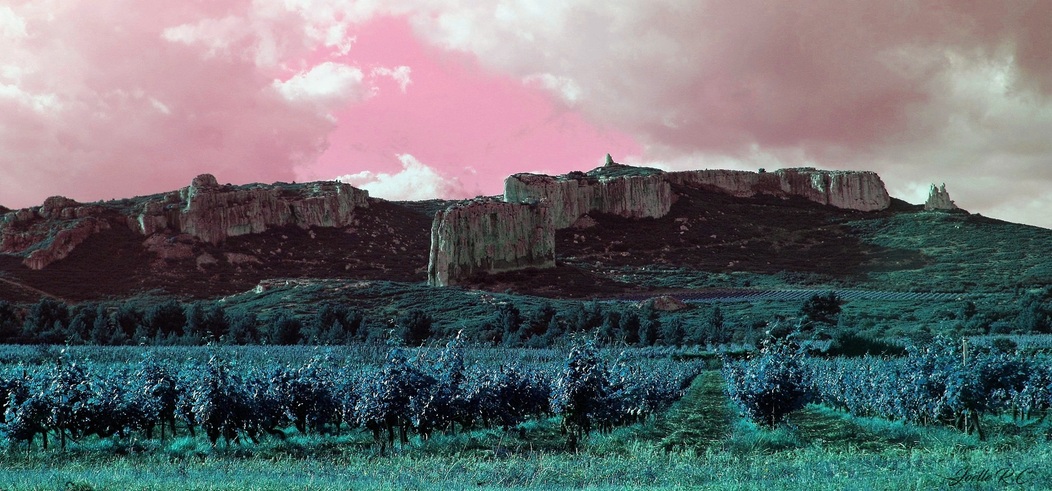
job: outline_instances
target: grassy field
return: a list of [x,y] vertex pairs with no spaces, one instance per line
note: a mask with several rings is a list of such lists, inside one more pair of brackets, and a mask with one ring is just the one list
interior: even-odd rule
[[294,436],[282,441],[212,447],[202,438],[179,437],[162,442],[96,440],[74,445],[67,451],[7,448],[0,455],[0,489],[151,490],[187,489],[202,490],[493,489],[897,489],[1047,489],[1052,486],[1050,424],[1035,422],[1021,426],[992,419],[984,421],[990,435],[986,442],[946,428],[920,428],[893,422],[853,417],[813,405],[791,416],[787,426],[765,431],[740,418],[724,395],[720,372],[708,371],[696,379],[686,396],[665,414],[643,424],[591,436],[578,453],[566,453],[556,420],[527,423],[522,434],[497,430],[417,440],[382,457],[371,446],[367,435],[356,433],[319,437]]

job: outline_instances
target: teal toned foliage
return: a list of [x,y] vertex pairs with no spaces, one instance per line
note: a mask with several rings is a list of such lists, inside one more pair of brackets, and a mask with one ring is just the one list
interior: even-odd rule
[[759,424],[772,428],[780,423],[791,413],[803,408],[812,398],[811,381],[807,373],[803,352],[798,345],[784,341],[772,341],[763,345],[754,357],[741,361],[725,360],[723,372],[727,382],[728,395],[751,420]]
[[559,391],[553,383],[557,370],[549,363],[512,363],[504,356],[497,365],[467,366],[463,341],[456,339],[440,350],[429,351],[398,348],[387,351],[381,366],[349,365],[328,356],[314,357],[302,364],[282,364],[270,359],[250,364],[228,359],[215,350],[208,359],[173,363],[148,350],[138,361],[121,363],[78,363],[62,352],[53,363],[15,374],[0,370],[0,400],[4,401],[0,439],[19,446],[47,445],[57,439],[62,447],[89,437],[112,438],[114,442],[143,441],[201,432],[213,446],[258,443],[269,434],[283,441],[293,434],[309,435],[338,434],[343,429],[363,428],[371,432],[382,451],[397,443],[404,445],[414,434],[427,441],[433,434],[497,427],[509,432],[522,423],[549,417],[553,412],[580,426],[574,434],[580,437],[592,429],[608,431],[613,427],[637,422],[666,408],[680,396],[698,370],[695,366],[647,371],[635,366],[645,358],[632,357],[613,363],[593,347],[585,349],[586,366],[580,364],[581,351],[571,352]]

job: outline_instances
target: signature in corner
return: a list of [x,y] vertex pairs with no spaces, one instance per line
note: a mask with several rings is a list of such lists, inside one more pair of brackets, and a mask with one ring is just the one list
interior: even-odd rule
[[971,483],[996,483],[1004,485],[1026,485],[1034,482],[1037,475],[1035,470],[1028,468],[1021,469],[1001,468],[994,470],[986,469],[976,470],[967,465],[959,472],[953,475],[948,476],[944,476],[950,486],[953,487]]

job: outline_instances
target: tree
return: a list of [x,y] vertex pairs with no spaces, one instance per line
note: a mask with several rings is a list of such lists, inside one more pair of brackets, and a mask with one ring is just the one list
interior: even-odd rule
[[1049,332],[1049,314],[1043,306],[1040,298],[1034,295],[1027,295],[1021,303],[1019,312],[1014,320],[1013,325],[1014,330],[1025,334],[1038,333],[1045,333]]
[[837,325],[841,307],[844,302],[836,293],[831,291],[825,295],[816,294],[809,298],[802,306],[800,313],[804,319],[804,323],[809,327],[813,327],[817,324],[821,324],[827,326],[833,326]]
[[78,344],[86,342],[89,338],[92,331],[92,327],[95,323],[95,305],[82,305],[74,310],[73,319],[69,319],[69,326],[66,330],[68,334],[66,341],[70,343],[74,343]]
[[208,340],[213,341],[218,340],[225,336],[229,329],[229,319],[223,306],[219,304],[214,304],[206,309],[203,321],[203,326],[204,332]]
[[661,338],[666,345],[675,346],[680,346],[684,344],[686,336],[686,333],[681,319],[675,318],[670,322],[663,325],[661,331]]
[[113,316],[113,326],[115,331],[110,341],[116,343],[114,339],[119,340],[119,344],[127,344],[127,341],[132,340],[134,335],[138,328],[143,322],[143,313],[130,304],[122,304],[116,311]]
[[554,319],[557,313],[554,307],[551,304],[547,303],[540,308],[532,312],[526,322],[527,329],[525,334],[527,338],[537,337],[541,337],[545,335],[552,319]]
[[89,342],[94,345],[103,346],[109,345],[113,336],[113,330],[111,326],[109,314],[104,306],[97,305],[95,315],[89,335]]
[[258,319],[255,313],[249,311],[239,312],[235,312],[227,313],[230,317],[229,327],[226,338],[226,343],[241,345],[257,343],[260,339],[260,335],[258,325]]
[[588,332],[601,326],[603,321],[603,316],[599,304],[593,301],[590,301],[583,304],[577,304],[568,317],[568,324],[567,326],[568,332]]
[[504,345],[513,347],[521,345],[522,341],[521,329],[522,319],[520,312],[513,304],[506,303],[500,305],[497,311],[496,322],[501,332],[501,340]]
[[566,329],[563,326],[558,317],[554,316],[550,319],[548,327],[544,336],[547,345],[552,345],[560,342],[566,333]]
[[23,324],[23,336],[28,340],[46,343],[60,343],[64,341],[66,328],[69,318],[69,311],[66,304],[49,298],[43,298],[31,306],[25,317]]
[[653,320],[645,318],[641,320],[638,337],[640,346],[651,346],[655,345],[658,339],[659,331],[658,333],[659,324]]
[[702,329],[701,343],[715,345],[725,343],[729,337],[726,332],[723,313],[717,305],[710,313]]
[[182,334],[182,331],[187,322],[186,314],[182,305],[172,299],[163,303],[154,306],[147,311],[145,317],[145,322],[154,332],[166,337],[173,335],[177,336]]
[[641,326],[641,322],[639,316],[634,312],[630,311],[622,317],[620,328],[625,343],[633,346],[638,345],[640,340],[639,333]]
[[315,345],[322,344],[322,337],[333,325],[338,323],[337,317],[337,313],[331,303],[326,302],[322,304],[314,314],[303,324],[301,335],[302,341],[306,344]]
[[198,345],[203,344],[206,337],[206,329],[205,310],[201,302],[194,302],[185,306],[185,312],[186,322],[183,330],[182,343],[189,345]]
[[282,311],[272,321],[269,336],[270,343],[277,345],[293,345],[299,343],[302,326],[301,320],[289,313]]
[[400,338],[404,341],[405,345],[413,347],[422,345],[425,341],[431,337],[433,320],[429,315],[418,309],[411,309],[400,314],[396,321],[396,327]]
[[9,302],[0,300],[0,343],[9,343],[13,341],[18,337],[21,320],[14,306]]

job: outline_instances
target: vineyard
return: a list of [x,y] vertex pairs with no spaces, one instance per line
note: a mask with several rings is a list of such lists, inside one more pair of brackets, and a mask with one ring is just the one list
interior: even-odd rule
[[[734,289],[710,289],[682,292],[671,295],[683,301],[694,303],[729,303],[763,301],[803,301],[816,295],[822,295],[832,292],[845,301],[867,300],[891,302],[906,301],[945,301],[980,296],[957,293],[865,290],[846,290],[786,289],[770,290],[738,288]],[[636,301],[647,300],[647,295],[621,295],[620,299]],[[986,294],[981,296],[1005,298],[1005,294]]]
[[1022,355],[1008,347],[988,346],[978,348],[942,340],[928,345],[908,348],[907,356],[895,358],[867,356],[855,358],[819,358],[809,356],[791,342],[773,342],[763,346],[756,356],[746,360],[727,360],[723,370],[728,383],[728,395],[750,419],[765,426],[774,427],[793,412],[813,403],[840,410],[857,417],[876,417],[919,425],[946,425],[984,438],[981,421],[984,416],[1004,416],[1021,423],[1042,417],[1052,405],[1052,365],[1041,355]]
[[605,355],[591,343],[576,343],[559,363],[515,363],[465,365],[465,345],[456,339],[440,350],[389,349],[380,365],[352,364],[318,356],[302,364],[243,364],[218,357],[174,363],[147,351],[137,363],[82,363],[65,354],[52,364],[6,366],[0,380],[1,437],[13,448],[47,447],[56,443],[63,449],[92,438],[152,440],[204,434],[212,445],[232,445],[294,435],[335,435],[356,430],[368,433],[381,453],[395,445],[406,445],[414,436],[424,442],[433,436],[489,428],[515,432],[525,421],[557,418],[571,451],[589,434],[637,423],[665,410],[681,396],[701,369],[697,364]]

